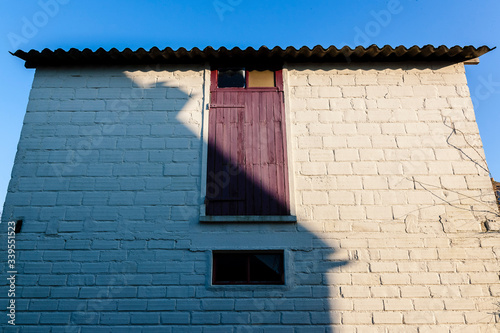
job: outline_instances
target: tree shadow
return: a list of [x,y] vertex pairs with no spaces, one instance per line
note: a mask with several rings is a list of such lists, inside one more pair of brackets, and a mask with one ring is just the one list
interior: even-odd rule
[[[62,73],[77,81],[86,80],[80,91],[56,104],[44,100],[35,107],[29,105],[4,210],[3,221],[24,219],[23,231],[15,236],[20,254],[17,261],[20,312],[17,327],[28,328],[65,325],[66,332],[86,332],[104,325],[110,329],[130,331],[129,323],[147,327],[191,325],[193,331],[205,323],[216,323],[220,329],[230,329],[236,332],[253,332],[258,327],[268,329],[316,324],[320,330],[331,332],[340,322],[340,314],[334,311],[334,299],[339,297],[339,288],[335,286],[335,276],[348,262],[321,233],[311,231],[301,223],[234,223],[202,224],[199,220],[204,201],[201,195],[203,150],[210,151],[233,173],[235,157],[217,145],[210,145],[203,137],[203,114],[207,96],[203,97],[203,68],[151,66],[121,71],[114,69],[66,69],[37,73],[36,82],[41,88]],[[211,286],[211,250],[273,250],[285,250],[286,269],[285,286]],[[234,180],[257,189],[262,199],[275,209],[276,216],[288,211],[287,205],[243,168],[238,168]],[[98,86],[103,70],[113,88],[103,89]],[[231,192],[234,182],[217,184],[220,191]],[[7,304],[6,292],[2,292],[1,304]],[[71,260],[63,256],[62,251],[72,252]],[[123,311],[130,312],[128,319],[123,319]],[[227,214],[234,215],[228,204]],[[82,111],[74,111],[79,104]],[[83,99],[95,93],[96,97]]]

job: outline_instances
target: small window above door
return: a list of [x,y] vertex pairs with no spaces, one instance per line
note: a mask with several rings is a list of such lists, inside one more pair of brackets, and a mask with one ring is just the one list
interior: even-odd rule
[[217,70],[217,88],[276,88],[276,76],[275,71],[269,70],[250,70],[243,68],[222,68]]
[[248,87],[251,88],[266,88],[275,87],[275,75],[274,71],[266,70],[261,71],[255,70],[251,70],[253,71],[248,71]]
[[218,84],[218,88],[244,88],[246,85],[246,71],[243,69],[229,68],[227,69],[219,69],[217,79]]

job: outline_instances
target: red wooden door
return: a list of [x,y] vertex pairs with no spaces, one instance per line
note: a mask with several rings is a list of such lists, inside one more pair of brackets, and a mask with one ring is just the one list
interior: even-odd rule
[[285,138],[285,127],[283,107],[283,95],[281,71],[276,72],[276,87],[268,88],[217,88],[217,71],[212,71],[211,104],[209,118],[207,189],[206,215],[289,215],[288,177]]

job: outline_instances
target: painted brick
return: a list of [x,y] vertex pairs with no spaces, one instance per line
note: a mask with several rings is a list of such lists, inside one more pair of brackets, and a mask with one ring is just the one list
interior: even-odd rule
[[35,312],[19,312],[21,313],[16,313],[16,319],[15,323],[18,325],[35,325],[39,322],[40,314]]
[[77,298],[79,291],[80,290],[76,287],[52,287],[50,291],[50,296],[54,298]]
[[402,322],[402,314],[397,312],[377,312],[373,313],[373,320],[374,324],[401,324]]
[[147,306],[147,301],[145,300],[132,299],[128,300],[118,300],[118,311],[142,311],[146,310]]
[[[290,225],[199,225],[202,144],[201,139],[204,69],[185,66],[134,67],[126,71],[101,69],[37,70],[16,163],[3,215],[26,219],[18,243],[19,255],[19,320],[44,330],[63,331],[66,323],[82,324],[81,332],[131,332],[135,330],[170,332],[232,332],[238,330],[265,332],[323,332],[335,329],[358,333],[385,330],[389,332],[452,332],[459,329],[481,331],[488,325],[477,314],[496,311],[493,305],[499,294],[496,243],[491,235],[480,233],[480,223],[463,209],[477,204],[469,199],[492,195],[489,177],[445,142],[451,130],[442,124],[442,117],[452,120],[457,128],[470,135],[477,147],[481,145],[466,84],[463,64],[445,66],[418,64],[353,65],[289,65],[285,74],[292,88],[286,104],[291,128],[288,149],[298,227]],[[255,248],[284,248],[293,252],[286,263],[294,266],[289,288],[206,288],[210,249],[251,246]],[[453,143],[475,155],[458,136],[452,136]],[[44,303],[51,309],[65,315],[51,319]],[[440,196],[456,203],[456,211],[445,205]],[[279,233],[279,243],[262,236]],[[30,304],[38,313],[27,312]],[[228,231],[232,237],[220,241]]]
[[70,314],[66,313],[42,312],[40,316],[39,324],[51,324],[53,325],[56,324],[68,324],[70,320]]
[[404,314],[404,323],[407,324],[431,324],[435,323],[435,318],[432,312],[424,312],[421,311],[417,312],[409,312]]
[[161,313],[161,323],[166,324],[176,325],[183,324],[189,324],[190,322],[190,313],[188,312],[174,312],[172,313],[165,312]]
[[206,324],[219,324],[220,322],[220,314],[216,312],[193,312],[191,315],[191,323],[194,324],[199,324],[201,323]]
[[130,323],[130,315],[127,313],[101,313],[100,316],[100,323],[106,325],[126,325]]
[[139,313],[131,313],[130,316],[131,324],[157,324],[159,323],[160,313],[156,313],[143,312]]
[[[162,299],[151,299],[153,300],[148,300],[148,305],[147,307],[148,311],[159,311],[174,310],[176,302],[174,300]],[[162,318],[162,323],[163,321],[163,316]],[[151,297],[152,295],[148,296]]]

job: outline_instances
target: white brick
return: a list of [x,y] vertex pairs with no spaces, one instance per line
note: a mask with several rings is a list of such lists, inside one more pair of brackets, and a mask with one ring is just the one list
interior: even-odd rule
[[347,146],[350,148],[367,148],[371,147],[371,141],[369,137],[365,136],[354,136],[352,137],[347,137]]
[[335,98],[342,97],[341,87],[319,87],[319,97],[324,98]]
[[359,149],[360,159],[362,161],[379,161],[384,160],[384,151],[381,149]]
[[331,135],[332,133],[332,126],[329,124],[309,124],[308,126],[310,134],[315,136],[316,135]]
[[323,192],[315,191],[304,191],[303,193],[302,191],[303,199],[303,204],[323,205],[328,203],[328,197],[327,193]]
[[418,121],[418,114],[415,110],[414,108],[412,109],[403,109],[393,110],[392,115],[391,121],[394,122],[407,122]]
[[[374,109],[372,110],[368,110],[367,112],[368,116],[368,120],[371,122],[389,122],[393,118],[393,114],[391,110],[379,109]],[[382,108],[381,105],[380,108]]]
[[404,323],[407,324],[431,324],[435,323],[435,318],[433,313],[431,312],[417,311],[419,312],[412,312],[404,313]]
[[403,321],[403,317],[401,313],[397,312],[376,312],[374,313],[373,314],[373,323],[376,324],[401,324]]
[[338,86],[343,87],[349,85],[355,85],[355,77],[350,75],[334,75],[336,76],[332,76],[331,80],[332,82],[330,83],[334,86]]
[[327,122],[328,123],[338,122],[342,122],[343,118],[343,112],[331,110],[329,111],[319,111],[319,121],[323,123]]
[[328,99],[308,99],[306,103],[308,109],[315,110],[329,110],[330,108],[330,104]]
[[355,75],[355,79],[356,85],[376,85],[377,83],[377,75],[373,74],[370,74],[365,73],[361,74],[357,74]]
[[356,220],[363,219],[366,217],[364,207],[360,206],[343,206],[339,207],[340,214],[340,218],[344,220]]
[[309,136],[307,137],[300,137],[299,140],[299,148],[321,148],[323,143],[323,141],[321,137],[317,136]]
[[334,135],[339,135],[348,134],[353,135],[357,133],[356,124],[333,124],[332,126]]
[[[397,267],[396,263],[392,262],[371,262],[370,265],[370,271],[375,272],[395,272],[397,271]],[[372,287],[372,293],[374,293],[374,288],[383,288],[383,290],[389,290],[386,288],[392,288],[390,287]],[[391,292],[391,294],[395,294],[399,295],[399,292]],[[375,297],[379,297],[381,296],[377,296]]]
[[385,299],[384,302],[384,309],[387,311],[404,311],[413,310],[413,305],[411,300],[409,299]]
[[354,307],[354,311],[379,311],[383,310],[383,303],[381,299],[366,299],[360,300],[357,299],[353,300]]
[[308,87],[300,86],[292,89],[292,93],[293,97],[297,98],[306,97],[312,97],[312,92],[311,87]]
[[353,192],[345,191],[331,191],[329,194],[329,203],[332,205],[354,205],[355,203],[355,199],[354,194]]
[[466,178],[462,176],[456,175],[458,176],[442,176],[440,177],[442,186],[447,189],[467,189],[468,183],[466,183]]
[[365,88],[360,86],[356,86],[350,87],[351,86],[347,86],[342,88],[342,93],[343,97],[361,97],[365,96]]
[[368,298],[370,295],[370,291],[368,287],[364,286],[341,286],[340,290],[341,294],[344,298]]
[[299,75],[296,73],[292,74],[294,75],[289,75],[288,78],[288,82],[290,86],[304,86],[308,85],[308,77],[305,75]]
[[335,160],[340,162],[343,161],[355,161],[359,160],[359,154],[357,149],[336,149],[334,150]]
[[429,297],[430,295],[430,289],[424,286],[404,286],[402,287],[401,288],[401,294],[403,298],[410,298]]
[[373,175],[377,174],[377,166],[375,162],[353,162],[352,165],[353,170],[354,174],[361,175]]
[[331,77],[329,76],[323,75],[325,76],[319,75],[309,75],[308,77],[308,81],[311,86],[329,86],[331,83]]
[[318,150],[313,150],[309,151],[310,160],[311,162],[332,161],[334,160],[334,155],[332,150],[322,150],[316,149]]
[[326,206],[317,206],[313,207],[313,215],[314,219],[323,220],[338,220],[339,218],[338,208],[330,205]]
[[352,109],[351,101],[349,99],[343,98],[330,98],[329,102],[330,106],[330,110],[336,111],[346,109],[350,110],[351,109]]
[[358,176],[339,176],[336,178],[337,182],[337,188],[340,190],[357,190],[355,189],[361,190],[362,188],[362,177]]
[[366,213],[367,219],[384,220],[392,220],[393,216],[391,207],[381,206],[367,206],[366,209]]
[[310,110],[306,111],[298,111],[294,113],[295,118],[294,120],[298,122],[306,122],[308,123],[317,121],[319,116],[320,111],[313,111]]
[[433,86],[418,85],[411,87],[413,88],[414,96],[421,97],[433,98],[437,98],[438,96],[442,96],[439,89],[443,87],[439,86]]
[[382,132],[384,134],[404,134],[406,133],[405,124],[397,123],[387,123],[385,124],[381,124]]
[[377,104],[378,108],[383,109],[397,109],[402,107],[401,101],[400,99],[388,98],[379,98],[381,99],[377,99]]
[[378,170],[379,174],[384,175],[392,175],[403,174],[403,168],[401,163],[395,162],[379,162],[377,165]]
[[328,163],[328,174],[331,175],[352,175],[353,173],[352,168],[352,164],[349,162],[334,162],[332,163]]
[[405,72],[403,75],[403,80],[405,85],[411,85],[415,86],[416,85],[420,85],[420,79],[419,75],[414,74]]
[[323,137],[323,144],[324,148],[347,148],[347,143],[346,138],[335,136],[332,136],[328,137]]
[[412,96],[414,95],[413,90],[411,86],[389,86],[388,89],[389,93],[389,97],[407,97]]
[[[491,181],[488,176],[479,176],[471,175],[465,177],[467,183],[467,187],[470,189],[482,189],[489,188],[491,185]],[[459,182],[461,183],[456,185],[457,186],[463,186],[463,183]],[[461,182],[462,177],[457,176],[460,180]]]
[[359,123],[356,125],[358,130],[357,133],[360,135],[369,135],[380,134],[381,132],[381,128],[380,124],[366,123]]
[[443,78],[446,83],[452,85],[458,85],[463,84],[464,86],[467,82],[464,72],[459,74],[443,74]]
[[301,166],[301,174],[306,175],[326,175],[327,171],[325,163],[317,162],[303,162]]
[[366,108],[364,105],[362,109],[346,110],[345,109],[343,113],[344,121],[347,123],[358,123],[365,122],[367,121],[367,117]]
[[398,74],[394,73],[395,74],[379,74],[378,77],[378,84],[383,86],[388,85],[398,85],[402,84],[403,80],[402,74]]
[[396,148],[397,144],[395,138],[391,136],[373,136],[372,139],[372,144],[374,148]]

